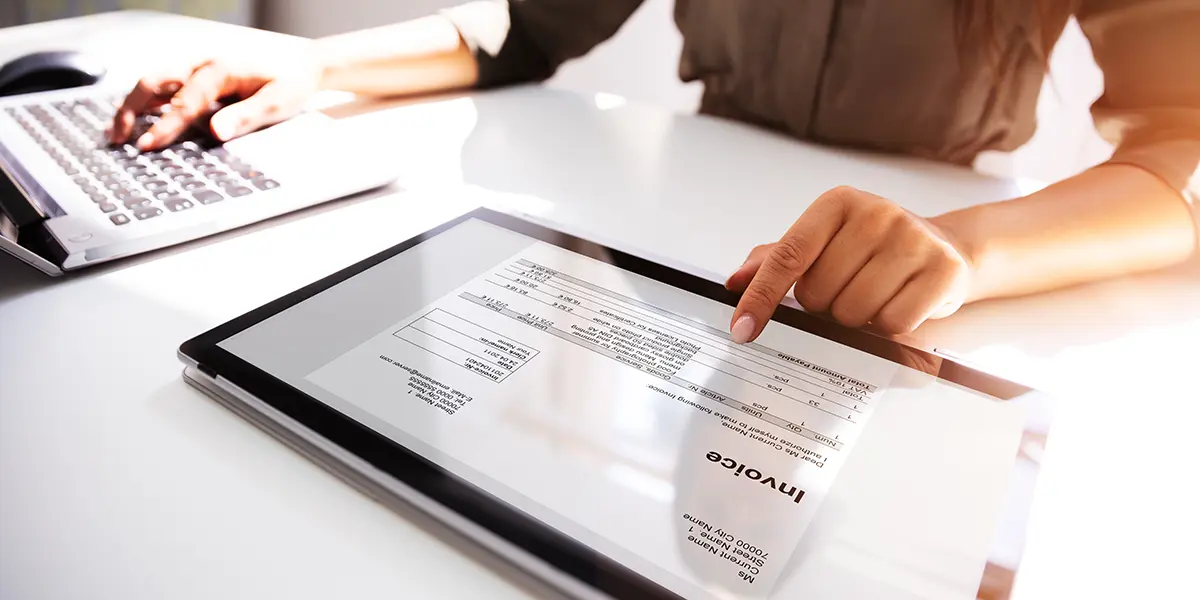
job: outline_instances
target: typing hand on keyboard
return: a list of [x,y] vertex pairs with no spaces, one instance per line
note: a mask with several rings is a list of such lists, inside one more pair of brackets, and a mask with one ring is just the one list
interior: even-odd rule
[[[164,148],[175,141],[189,128],[211,114],[208,129],[216,140],[225,141],[293,116],[317,89],[321,71],[317,59],[291,56],[288,60],[278,60],[264,66],[238,65],[212,60],[208,60],[168,75],[141,79],[123,101],[114,116],[108,135],[112,143],[131,143],[142,151]],[[222,98],[235,98],[235,102],[212,113],[213,103]],[[159,108],[169,108],[151,121],[142,120]]]
[[[206,136],[180,141],[156,151],[143,152],[131,144],[107,144],[99,129],[113,118],[117,98],[97,96],[75,100],[40,103],[6,109],[8,113],[95,204],[98,210],[114,225],[120,226],[223,201],[277,188],[280,184]],[[140,127],[152,130],[165,116],[142,115]]]

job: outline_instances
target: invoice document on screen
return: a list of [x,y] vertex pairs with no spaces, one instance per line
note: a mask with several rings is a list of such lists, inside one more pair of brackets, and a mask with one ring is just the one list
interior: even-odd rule
[[712,597],[767,598],[897,366],[890,362],[774,322],[755,343],[736,345],[726,334],[732,308],[552,245],[536,242],[511,256],[499,257],[491,268],[307,375],[308,381],[364,409],[418,440],[430,459],[483,490],[678,593]]

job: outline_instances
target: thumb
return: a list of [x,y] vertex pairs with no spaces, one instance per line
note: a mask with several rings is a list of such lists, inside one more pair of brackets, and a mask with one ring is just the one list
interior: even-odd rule
[[290,116],[295,112],[282,88],[275,82],[269,82],[252,95],[217,111],[210,119],[210,128],[214,137],[223,142],[252,132],[260,128],[280,121]]
[[772,243],[758,246],[753,249],[748,256],[743,264],[733,273],[728,277],[725,283],[726,289],[737,292],[744,291],[755,275],[771,249],[776,244]]

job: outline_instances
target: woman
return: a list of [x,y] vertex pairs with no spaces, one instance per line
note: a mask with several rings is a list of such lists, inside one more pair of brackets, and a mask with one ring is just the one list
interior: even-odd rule
[[[1174,264],[1192,256],[1197,244],[1195,199],[1200,187],[1200,0],[677,0],[675,19],[684,39],[679,76],[704,82],[701,112],[746,121],[819,142],[918,155],[968,165],[981,150],[1014,150],[1033,135],[1036,102],[1051,48],[1072,13],[1079,20],[1106,79],[1105,93],[1092,109],[1099,129],[1118,146],[1111,161],[1028,196],[922,219],[869,192],[839,187],[817,198],[780,240],[754,249],[726,285],[744,293],[730,325],[735,342],[754,340],[790,287],[806,310],[828,313],[848,326],[871,325],[886,333],[909,332],[927,319],[949,315],[965,302],[1027,293]],[[114,143],[128,140],[137,114],[169,101],[173,108],[135,143],[144,150],[167,145],[215,99],[232,94],[244,98],[211,116],[212,133],[223,141],[292,115],[317,88],[331,88],[376,95],[417,94],[545,79],[563,62],[581,55],[613,34],[642,0],[511,0],[474,2],[424,19],[317,40],[309,57],[257,65],[208,61],[138,83],[117,113],[110,133]]]

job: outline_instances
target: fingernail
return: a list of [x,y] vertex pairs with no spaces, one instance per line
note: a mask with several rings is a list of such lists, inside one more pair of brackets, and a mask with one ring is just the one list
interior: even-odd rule
[[755,330],[755,323],[754,318],[750,315],[743,315],[736,321],[731,329],[731,337],[733,342],[739,344],[743,344],[749,341]]
[[148,148],[153,144],[154,140],[153,136],[148,132],[141,135],[137,140],[135,144],[138,148],[144,150]]

